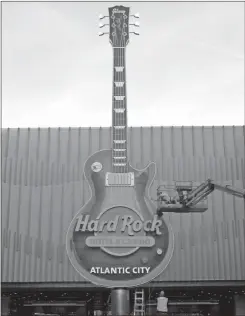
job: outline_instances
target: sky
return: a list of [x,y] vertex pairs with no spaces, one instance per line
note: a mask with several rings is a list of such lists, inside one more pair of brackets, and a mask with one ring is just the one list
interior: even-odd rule
[[[112,48],[107,34],[98,37],[99,14],[108,15],[108,7],[119,5],[129,6],[132,14],[140,12],[140,36],[131,35],[126,51],[128,126],[177,126],[244,125],[244,2],[164,2],[158,3],[138,2],[4,2],[2,5],[2,120],[2,127],[66,127],[111,126],[112,92]],[[139,19],[131,18],[131,24]]]

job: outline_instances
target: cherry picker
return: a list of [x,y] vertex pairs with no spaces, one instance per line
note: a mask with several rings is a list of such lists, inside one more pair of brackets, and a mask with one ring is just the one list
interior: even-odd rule
[[177,181],[172,185],[162,185],[158,187],[157,192],[157,213],[159,217],[165,212],[185,213],[194,212],[204,212],[208,209],[207,202],[207,196],[211,193],[216,189],[241,198],[245,199],[245,190],[236,188],[229,185],[225,185],[219,184],[210,179],[195,187],[191,181]]

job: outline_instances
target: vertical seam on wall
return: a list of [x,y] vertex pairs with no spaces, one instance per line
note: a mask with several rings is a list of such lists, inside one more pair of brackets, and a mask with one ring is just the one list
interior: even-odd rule
[[[5,161],[4,176],[3,175],[4,182],[6,182],[6,178],[7,166],[7,161],[9,149],[9,138],[10,130],[8,127],[7,132],[7,137],[5,151],[5,155],[6,159]],[[3,168],[2,158],[1,160],[1,165]],[[3,142],[3,133],[1,139]]]
[[30,167],[29,182],[30,180],[29,189],[29,193],[28,208],[28,212],[27,227],[27,231],[28,241],[30,237],[31,222],[32,216],[31,207],[33,188],[32,182],[33,174],[33,162],[31,161]]
[[161,175],[161,179],[163,182],[164,178],[164,167],[165,163],[164,148],[164,139],[163,130],[163,126],[161,126],[160,134],[161,150],[161,172],[162,170]]
[[[17,213],[17,224],[16,231],[18,238],[20,234],[20,208],[22,200],[22,187],[21,183],[22,179],[22,158],[20,162],[19,176],[19,180],[20,182],[18,192],[18,196]],[[20,250],[19,246],[18,249]]]
[[140,152],[141,168],[142,168],[144,160],[143,157],[144,153],[144,149],[143,134],[143,129],[141,125],[140,130],[140,144],[141,144],[140,148]]
[[36,160],[35,176],[35,184],[37,187],[40,183],[39,182],[38,172],[39,166],[39,159],[40,161],[39,157],[40,141],[40,128],[38,128],[37,131],[37,138],[36,153],[35,162]]
[[56,183],[58,186],[60,179],[60,156],[61,136],[61,130],[59,126],[57,136],[58,139],[57,142],[57,151],[56,149],[57,160],[56,173],[57,171],[56,178]]
[[98,130],[99,136],[99,150],[101,150],[101,146],[102,140],[101,141],[102,135],[102,130],[101,125]]
[[212,138],[213,152],[214,157],[216,158],[216,150],[215,141],[216,143],[215,136],[215,129],[213,125],[212,128]]
[[68,133],[67,150],[67,156],[66,173],[66,181],[69,182],[70,182],[70,164],[71,156],[70,158],[71,150],[71,127],[69,127],[68,129]]
[[92,142],[92,131],[91,127],[89,127],[88,134],[89,134],[88,137],[89,142],[88,147],[88,154],[86,158],[90,156],[91,152],[92,148],[91,150]]
[[46,173],[45,177],[46,183],[45,181],[46,185],[48,185],[49,177],[49,173],[50,165],[49,167],[50,159],[50,136],[51,138],[50,133],[50,128],[48,128],[48,129],[47,133],[48,131],[47,140],[48,138],[47,145],[46,161],[46,171],[45,169]]
[[[6,140],[5,151],[5,155],[3,156],[8,157],[9,149],[9,143],[10,137],[9,136],[10,132],[10,128],[7,128],[6,134],[7,134]],[[3,133],[1,139],[3,140]]]
[[60,243],[62,243],[63,237],[63,233],[64,227],[63,223],[64,219],[64,190],[65,192],[64,187],[64,169],[62,164],[61,173],[62,180],[61,183],[61,200],[60,198],[61,204],[61,208],[60,225],[60,234],[59,239]]
[[30,140],[30,128],[27,129],[27,135],[26,148],[25,152],[26,150],[25,156],[26,160],[25,158],[25,179],[26,180],[24,180],[26,187],[28,183],[28,179],[29,163],[29,156]]
[[81,171],[82,173],[81,166],[81,126],[78,130],[78,148],[77,163],[78,169],[77,178],[78,182],[81,178],[82,179]]
[[151,126],[150,129],[150,136],[151,142],[150,146],[151,150],[150,155],[150,161],[155,161],[154,148],[154,133],[153,126]]
[[195,139],[194,135],[195,135],[194,131],[194,127],[192,126],[191,125],[191,129],[192,133],[191,131],[192,145],[192,154],[194,158],[196,155],[196,151],[194,137]]
[[205,136],[204,130],[204,126],[202,126],[202,137],[203,151],[203,157],[205,160],[206,154],[205,143],[205,139],[204,134]]
[[[20,140],[19,142],[20,136],[20,128],[18,128],[17,131],[16,143],[16,147],[15,149],[16,153],[15,158],[16,156],[16,163],[19,159],[19,146]],[[18,182],[17,181],[17,168],[16,166],[14,178],[14,183]],[[19,184],[21,185],[21,181]]]
[[41,231],[42,219],[43,199],[43,181],[44,183],[43,178],[43,160],[41,163],[40,174],[41,172],[40,183],[41,187],[40,188],[40,195],[39,210],[38,229],[38,237],[40,241],[41,238]]
[[184,140],[184,130],[185,130],[182,124],[181,129],[181,147],[182,157],[185,157],[185,153]]
[[51,182],[50,199],[50,205],[49,222],[49,237],[50,245],[52,244],[52,240],[53,234],[52,235],[53,229],[52,230],[53,223],[53,214],[54,204],[53,206],[54,199],[53,195],[54,191],[54,163],[52,163],[51,166]]
[[224,157],[226,158],[227,155],[226,144],[225,129],[223,125],[222,128],[222,133],[223,143]]
[[10,215],[11,209],[10,204],[11,206],[11,202],[12,186],[12,159],[10,159],[10,161],[9,166],[10,164],[9,171],[9,177],[8,190],[7,207],[6,226],[7,232],[9,228]]
[[173,169],[172,180],[176,180],[175,177],[176,174],[175,169],[175,161],[174,157],[175,159],[174,143],[174,129],[172,125],[171,128],[171,153],[172,163]]

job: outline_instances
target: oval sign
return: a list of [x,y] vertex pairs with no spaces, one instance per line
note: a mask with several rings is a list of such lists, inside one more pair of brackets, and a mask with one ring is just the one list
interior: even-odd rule
[[173,254],[174,244],[174,239],[171,226],[167,219],[160,218],[155,214],[151,220],[145,220],[142,215],[135,210],[124,206],[115,206],[103,211],[95,218],[91,218],[91,214],[84,214],[80,212],[73,219],[69,227],[66,240],[67,253],[70,260],[75,269],[86,279],[94,284],[110,288],[117,287],[134,287],[151,281],[164,271],[169,263]]

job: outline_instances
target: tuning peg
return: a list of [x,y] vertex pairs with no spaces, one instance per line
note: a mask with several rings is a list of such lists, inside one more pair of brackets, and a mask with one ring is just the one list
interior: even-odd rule
[[128,32],[136,35],[141,35],[139,33],[135,32]]
[[99,18],[101,20],[105,18],[110,16],[105,16],[101,14],[100,13]]
[[99,32],[98,34],[99,36],[103,36],[105,34],[109,34],[109,32]]
[[136,18],[138,18],[140,17],[140,15],[141,14],[137,13],[133,15],[129,15]]
[[138,27],[140,26],[139,22],[134,22],[136,23],[131,23],[128,25],[132,25]]
[[110,24],[106,24],[100,23],[99,26],[99,28],[103,28],[104,26],[108,26]]

